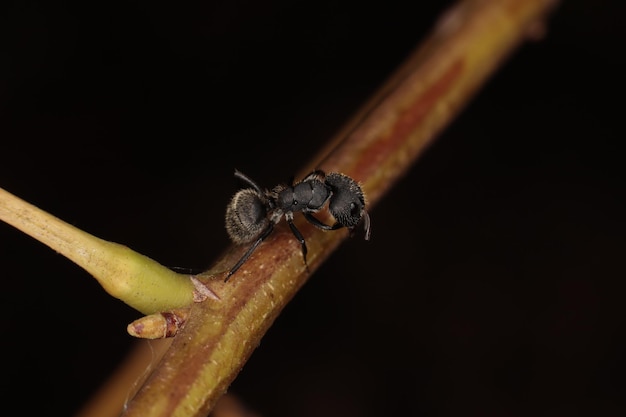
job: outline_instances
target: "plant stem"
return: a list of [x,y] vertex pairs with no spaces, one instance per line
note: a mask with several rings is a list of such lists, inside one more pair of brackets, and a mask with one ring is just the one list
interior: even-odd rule
[[77,264],[93,275],[108,293],[141,312],[147,314],[190,305],[193,301],[194,287],[188,276],[176,273],[145,256],[138,253],[123,245],[103,240],[81,230],[20,199],[0,188],[0,219],[48,246]]
[[[536,32],[556,2],[550,0],[468,0],[460,2],[441,18],[432,34],[380,91],[356,116],[300,173],[305,174],[316,168],[331,172],[341,172],[361,182],[370,208],[406,172],[433,139],[460,111],[489,76],[515,47]],[[301,220],[297,225],[309,245],[308,261],[309,271],[304,267],[299,245],[287,228],[278,228],[227,283],[223,282],[226,273],[246,248],[230,247],[210,270],[198,276],[219,298],[192,305],[188,321],[145,384],[124,410],[125,417],[205,416],[228,387],[280,312],[318,266],[328,257],[347,235],[346,231],[322,232]]]

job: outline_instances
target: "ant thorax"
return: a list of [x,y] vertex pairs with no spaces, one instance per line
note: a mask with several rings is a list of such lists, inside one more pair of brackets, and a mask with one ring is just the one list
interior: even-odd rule
[[274,189],[273,192],[277,208],[285,213],[294,212],[315,212],[319,211],[330,197],[331,193],[330,188],[320,181],[316,179],[312,179],[305,182],[300,182],[293,186],[279,186]]

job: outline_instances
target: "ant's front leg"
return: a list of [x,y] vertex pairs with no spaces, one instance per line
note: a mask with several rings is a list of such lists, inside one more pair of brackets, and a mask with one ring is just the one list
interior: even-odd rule
[[338,223],[335,223],[335,224],[331,226],[324,223],[319,220],[309,212],[303,212],[304,215],[307,220],[316,227],[320,229],[329,231],[330,230],[336,230],[344,226]]
[[[310,213],[304,213],[304,217],[312,224],[318,228],[326,231],[337,230],[341,228],[346,226],[338,222],[331,226],[324,223],[319,220]],[[370,228],[370,219],[369,214],[365,211],[364,216],[364,223],[365,237],[364,235],[365,240],[370,240],[371,233]],[[354,232],[354,227],[349,228],[351,236]]]

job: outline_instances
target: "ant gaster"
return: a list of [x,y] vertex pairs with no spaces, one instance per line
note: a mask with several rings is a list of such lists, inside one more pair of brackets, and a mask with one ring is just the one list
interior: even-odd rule
[[[236,169],[234,176],[250,186],[240,190],[233,196],[226,209],[226,229],[229,236],[235,244],[243,244],[254,242],[228,273],[225,282],[241,267],[254,251],[271,233],[276,225],[284,216],[293,234],[301,245],[303,258],[306,266],[307,245],[304,238],[293,222],[294,212],[302,212],[305,218],[316,227],[323,230],[335,230],[345,227],[352,230],[364,219],[365,239],[370,240],[370,218],[365,209],[365,199],[362,189],[356,181],[341,173],[325,173],[320,170],[316,170],[307,175],[302,181],[288,185],[279,185],[270,190],[261,188],[251,179]],[[326,225],[311,214],[321,210],[328,200],[329,210],[336,221],[333,225]]]

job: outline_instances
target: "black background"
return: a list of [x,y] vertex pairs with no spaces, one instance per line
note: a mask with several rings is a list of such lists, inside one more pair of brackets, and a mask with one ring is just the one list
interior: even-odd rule
[[[624,1],[565,1],[552,17],[545,40],[521,46],[407,174],[372,211],[372,242],[351,239],[317,272],[278,319],[230,389],[262,416],[468,416],[573,416],[618,415],[626,413],[625,201],[624,134]],[[3,5],[0,15],[0,187],[97,236],[127,245],[167,266],[202,270],[229,244],[223,226],[224,207],[237,185],[231,174],[236,167],[268,187],[287,179],[343,124],[425,36],[451,1],[413,2],[276,2],[243,0],[195,2],[21,2]],[[3,222],[0,226],[0,256],[3,341],[2,403],[17,405],[29,415],[72,415],[109,375],[135,341],[126,334],[126,325],[141,315],[105,293],[86,271]]]

